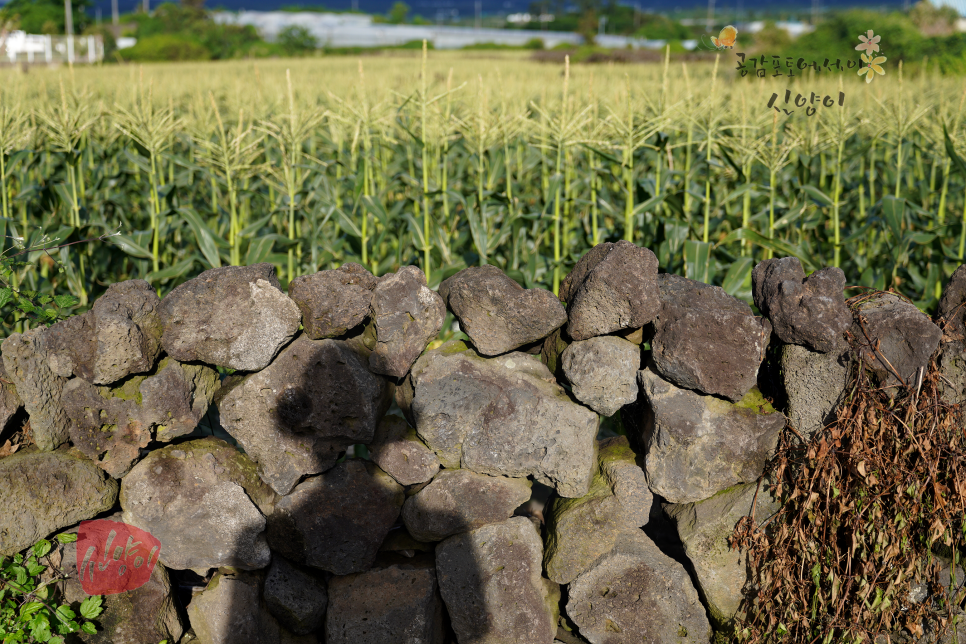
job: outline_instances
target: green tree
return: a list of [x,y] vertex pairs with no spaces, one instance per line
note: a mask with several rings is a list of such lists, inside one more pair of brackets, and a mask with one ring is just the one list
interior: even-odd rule
[[387,18],[387,22],[391,24],[400,24],[404,23],[409,12],[410,8],[405,2],[397,1],[393,5],[388,14]]
[[298,25],[291,25],[281,30],[278,35],[277,42],[282,49],[289,55],[303,54],[318,49],[318,41],[307,27]]
[[[0,24],[9,23],[26,32],[36,34],[46,33],[63,34],[65,30],[65,19],[64,2],[60,0],[10,0],[0,10]],[[86,13],[86,9],[91,6],[89,0],[73,0],[73,17],[75,34],[80,34],[88,26],[89,20]]]

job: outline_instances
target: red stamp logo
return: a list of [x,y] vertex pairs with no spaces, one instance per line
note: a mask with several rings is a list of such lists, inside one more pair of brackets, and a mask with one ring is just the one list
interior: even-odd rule
[[84,592],[90,595],[109,595],[136,589],[148,581],[160,554],[161,543],[148,532],[124,523],[107,520],[81,521],[78,532],[77,551],[77,567]]

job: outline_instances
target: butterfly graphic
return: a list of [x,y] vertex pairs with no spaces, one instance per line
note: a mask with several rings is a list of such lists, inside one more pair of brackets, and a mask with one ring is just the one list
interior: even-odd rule
[[710,37],[711,45],[704,41],[703,43],[707,49],[720,51],[724,49],[733,49],[736,41],[737,34],[737,30],[734,26],[728,25],[723,28],[717,37]]

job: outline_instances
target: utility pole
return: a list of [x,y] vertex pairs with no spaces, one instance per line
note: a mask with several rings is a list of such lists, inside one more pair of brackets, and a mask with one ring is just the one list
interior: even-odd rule
[[149,0],[143,0],[142,5],[142,9],[145,14],[149,14],[150,13],[149,6]]
[[812,25],[816,25],[818,21],[818,16],[820,7],[819,6],[819,0],[812,0]]
[[714,26],[714,8],[715,0],[709,0],[708,8],[707,29],[708,32],[711,32]]
[[598,36],[604,35],[605,31],[605,27],[607,20],[607,16],[602,16],[599,20],[598,26],[599,26],[598,32]]
[[65,29],[67,37],[67,46],[68,62],[72,64],[73,54],[73,35],[72,4],[71,0],[65,0]]
[[116,28],[119,24],[119,17],[118,4],[118,0],[112,0],[112,23]]
[[634,23],[635,31],[640,28],[641,15],[640,8],[640,3],[635,3]]
[[482,26],[482,0],[476,0],[475,5],[475,28],[479,30]]

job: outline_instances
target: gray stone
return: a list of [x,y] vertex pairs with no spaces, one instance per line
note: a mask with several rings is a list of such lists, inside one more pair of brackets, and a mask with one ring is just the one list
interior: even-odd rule
[[440,331],[446,314],[445,304],[439,295],[427,288],[425,274],[415,266],[404,266],[395,273],[383,276],[375,288],[371,305],[371,324],[375,332],[376,343],[369,358],[369,367],[374,372],[398,378],[404,377],[419,356]]
[[806,277],[800,261],[794,257],[766,259],[757,265],[752,274],[754,301],[759,310],[770,320],[775,334],[785,343],[801,345],[820,352],[828,352],[845,348],[844,333],[852,323],[852,316],[843,296],[846,280],[844,272],[839,267],[830,267],[819,270]]
[[614,547],[621,534],[635,531],[648,522],[653,499],[644,472],[636,463],[636,457],[624,436],[601,441],[599,449],[599,469],[588,494],[578,499],[554,498],[546,512],[547,526],[545,537],[544,563],[549,579],[561,584],[569,584],[580,574],[590,568]]
[[602,336],[572,343],[562,354],[562,367],[567,379],[571,384],[576,398],[603,416],[611,416],[623,406],[634,402],[639,394],[635,375],[640,368],[641,356],[640,347],[626,340],[613,336]]
[[440,590],[458,640],[462,644],[552,644],[557,629],[559,590],[557,585],[541,576],[542,545],[536,527],[525,517],[515,517],[501,523],[490,524],[469,532],[450,537],[436,547],[436,561]]
[[458,320],[462,331],[466,333],[479,353],[489,356],[505,353],[544,338],[567,322],[567,315],[560,301],[550,292],[544,289],[525,289],[494,265],[465,268],[441,283],[438,292]]
[[444,470],[438,474],[434,480],[414,495],[408,498],[403,506],[402,517],[408,531],[417,540],[428,542],[440,541],[452,535],[473,530],[487,524],[501,522],[511,517],[516,509],[531,497],[531,484],[528,480],[478,474],[465,470]]
[[220,381],[216,371],[203,365],[182,364],[166,356],[148,374],[132,376],[112,386],[96,386],[81,378],[70,379],[64,386],[60,402],[71,419],[70,434],[72,444],[117,479],[126,475],[140,455],[140,451],[153,440],[165,441],[192,432],[206,412]]
[[410,427],[404,419],[392,415],[384,417],[379,423],[374,440],[369,444],[370,456],[375,463],[402,485],[413,485],[426,482],[433,478],[439,470],[440,466],[439,460],[433,452],[420,441],[414,429]]
[[276,618],[282,626],[293,633],[304,635],[314,631],[322,625],[328,603],[328,595],[324,581],[294,566],[281,556],[274,555],[264,583],[263,598],[268,609]]
[[899,385],[899,377],[908,386],[915,387],[916,379],[920,368],[927,368],[931,357],[939,346],[943,332],[914,305],[894,295],[883,293],[859,304],[856,313],[857,319],[850,331],[859,343],[859,356],[881,386],[889,387]]
[[562,329],[558,329],[545,339],[542,345],[540,354],[541,360],[547,367],[550,372],[559,380],[566,379],[562,367],[562,356],[570,343],[565,337]]
[[380,545],[397,519],[404,500],[403,488],[370,461],[348,460],[321,475],[304,481],[278,503],[269,525],[268,536],[272,548],[292,561],[341,575],[364,571],[374,563]]
[[444,644],[442,601],[439,596],[435,567],[431,557],[421,557],[405,562],[396,562],[357,574],[332,578],[330,582],[330,603],[326,620],[326,644]]
[[23,406],[23,402],[17,393],[16,387],[12,379],[8,377],[3,361],[0,358],[0,433],[9,421]]
[[350,444],[366,444],[372,440],[379,420],[386,412],[391,402],[391,386],[384,378],[371,374],[363,360],[344,342],[330,339],[314,341],[300,334],[270,365],[258,373],[226,379],[217,400],[222,425],[258,464],[260,476],[280,494],[288,494],[303,476],[323,472],[332,467]]
[[534,476],[536,480],[556,488],[562,496],[577,497],[587,494],[595,463],[595,440],[598,424],[598,415],[570,400],[543,364],[534,356],[515,352],[495,358],[482,358],[460,341],[452,341],[424,354],[413,367],[410,378],[414,394],[411,405],[417,431],[426,444],[435,452],[443,466],[452,469],[465,468],[479,473],[517,477]]
[[218,571],[211,579],[203,592],[194,596],[187,608],[189,619],[199,644],[280,644],[281,632],[279,625],[260,599],[262,580],[261,574],[227,569]]
[[69,439],[69,418],[59,401],[66,379],[55,373],[49,365],[43,327],[37,327],[22,334],[14,333],[4,339],[0,347],[6,372],[16,389],[30,418],[32,439],[41,451],[52,451]]
[[652,355],[656,371],[677,386],[727,398],[737,403],[756,383],[758,370],[769,342],[772,326],[767,320],[754,316],[749,306],[726,293],[723,289],[670,274],[661,274],[658,280],[663,305],[655,323],[655,333],[652,342]]
[[644,642],[656,644],[708,643],[712,633],[705,611],[686,571],[682,565],[662,553],[641,531],[634,533],[624,533],[613,550],[602,558],[596,566],[579,576],[569,587],[566,611],[583,636],[592,644],[637,644]]
[[735,405],[714,396],[703,396],[687,389],[680,389],[647,369],[638,373],[641,390],[646,402],[640,439],[646,450],[646,471],[651,490],[672,503],[689,503],[708,498],[721,490],[740,483],[756,480],[773,453],[785,422],[784,416],[776,412],[755,387]]
[[378,281],[367,269],[360,264],[349,262],[334,270],[323,270],[310,275],[296,277],[289,285],[289,295],[301,311],[304,331],[309,338],[315,340],[341,336],[363,323],[369,314],[373,291]]
[[731,549],[729,541],[739,520],[744,516],[751,514],[753,500],[756,524],[761,524],[782,506],[779,501],[767,489],[768,481],[764,480],[760,490],[755,482],[729,488],[702,502],[677,505],[665,505],[664,512],[675,524],[686,553],[695,570],[698,587],[713,623],[718,628],[724,630],[730,627],[743,599],[742,591],[749,579],[746,549]]
[[78,454],[59,451],[51,453],[22,452],[0,459],[0,535],[0,556],[10,556],[32,545],[56,530],[91,518],[113,507],[118,495],[118,484],[93,463]]
[[277,496],[258,476],[253,462],[238,450],[219,439],[206,438],[174,445],[153,451],[134,467],[122,482],[120,497],[125,522],[152,533],[163,545],[159,558],[168,568],[189,569],[204,574],[211,568],[230,566],[252,571],[268,566],[271,557],[265,537],[266,516],[271,514]]
[[561,285],[559,298],[567,303],[568,324],[567,333],[576,341],[629,328],[641,327],[655,319],[661,306],[656,282],[658,267],[657,257],[650,251],[625,241],[598,244],[584,255]]
[[835,420],[837,407],[842,399],[848,382],[850,367],[849,352],[818,353],[802,346],[788,344],[782,347],[780,366],[788,401],[787,416],[790,424],[806,439]]
[[[177,642],[186,630],[178,610],[175,597],[166,568],[160,564],[156,564],[147,582],[134,590],[104,595],[104,611],[97,619],[98,630],[96,634],[78,633],[77,637],[87,644],[156,644],[165,639],[171,642]],[[88,598],[78,577],[76,543],[60,544],[55,544],[55,549],[51,553],[51,563],[63,570],[67,578],[59,586],[63,593],[63,602],[70,604],[79,603]],[[107,520],[120,521],[119,514]],[[77,532],[75,528],[67,532]]]
[[938,314],[947,324],[946,332],[950,340],[966,341],[966,263],[957,268],[944,289],[939,305]]
[[941,380],[939,384],[940,391],[944,400],[951,404],[961,404],[966,402],[966,342],[958,341],[950,341],[941,343],[941,351],[939,361],[940,373],[945,380]]
[[176,287],[161,302],[161,317],[164,327],[162,342],[165,351],[177,360],[186,362],[197,361],[243,371],[257,371],[266,367],[282,348],[297,332],[301,317],[298,306],[281,291],[273,264],[261,263],[245,267],[228,266],[210,269]]

